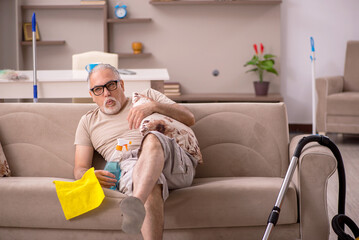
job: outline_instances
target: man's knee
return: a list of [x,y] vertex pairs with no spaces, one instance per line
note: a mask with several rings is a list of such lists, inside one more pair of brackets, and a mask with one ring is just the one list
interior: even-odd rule
[[142,148],[146,148],[148,147],[155,150],[162,150],[162,145],[160,141],[155,134],[150,133],[145,136],[145,137],[142,144]]

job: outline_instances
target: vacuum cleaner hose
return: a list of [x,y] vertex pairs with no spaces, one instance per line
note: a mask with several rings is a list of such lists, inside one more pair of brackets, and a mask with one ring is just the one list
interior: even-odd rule
[[[294,155],[295,156],[299,158],[300,155],[304,146],[310,142],[317,142],[321,145],[328,147],[331,150],[337,161],[337,168],[339,181],[339,185],[338,208],[338,214],[345,214],[345,209],[346,187],[346,180],[344,166],[341,154],[338,148],[328,137],[321,135],[309,135],[311,136],[304,137],[300,140],[295,150]],[[340,222],[338,225],[344,229],[344,222]]]
[[334,216],[332,220],[332,226],[334,231],[338,236],[340,240],[354,240],[350,235],[345,233],[344,230],[345,229],[341,226],[347,225],[350,229],[354,235],[356,239],[359,239],[359,229],[357,225],[351,219],[345,215],[341,214],[337,214],[339,215]]

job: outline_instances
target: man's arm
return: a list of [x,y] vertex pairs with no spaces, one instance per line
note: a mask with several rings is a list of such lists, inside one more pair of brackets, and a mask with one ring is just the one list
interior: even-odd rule
[[[77,145],[76,146],[75,156],[75,160],[74,175],[75,179],[80,179],[88,169],[90,169],[92,165],[93,152],[94,152],[93,148],[91,146]],[[114,175],[107,171],[101,170],[95,170],[95,174],[99,181],[101,185],[102,186],[108,188],[112,186],[115,186],[116,180]]]
[[161,103],[151,100],[151,102],[145,103],[138,106],[132,108],[127,118],[129,125],[129,129],[135,129],[139,127],[142,120],[153,113],[159,113],[167,116],[177,120],[189,126],[194,125],[195,121],[193,114],[186,108],[176,103],[170,104]]

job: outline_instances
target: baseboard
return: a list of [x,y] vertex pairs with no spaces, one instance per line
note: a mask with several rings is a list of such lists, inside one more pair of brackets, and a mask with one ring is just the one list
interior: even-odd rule
[[301,133],[308,134],[312,133],[312,124],[289,124],[289,132],[292,133]]

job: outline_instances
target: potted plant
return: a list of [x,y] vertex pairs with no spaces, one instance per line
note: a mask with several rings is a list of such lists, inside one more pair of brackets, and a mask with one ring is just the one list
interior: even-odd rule
[[244,65],[245,67],[249,65],[253,66],[254,68],[247,71],[245,72],[257,72],[259,77],[259,81],[255,81],[254,84],[255,91],[256,95],[266,95],[268,94],[269,82],[267,81],[263,81],[263,75],[264,71],[278,75],[278,73],[274,67],[275,62],[273,58],[277,57],[276,56],[271,54],[264,54],[263,56],[264,51],[264,47],[262,43],[260,45],[260,53],[258,53],[258,51],[257,44],[254,44],[253,47],[256,53],[250,61],[249,61]]

